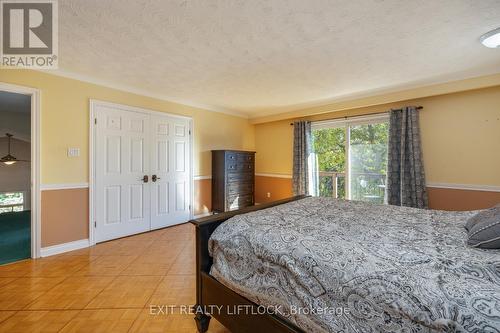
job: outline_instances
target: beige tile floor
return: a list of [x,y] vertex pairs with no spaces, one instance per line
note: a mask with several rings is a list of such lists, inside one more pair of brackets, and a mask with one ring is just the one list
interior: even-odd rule
[[[196,332],[196,326],[192,315],[177,312],[169,313],[151,314],[150,306],[171,306],[192,305],[195,301],[195,257],[194,228],[190,223],[168,228],[99,244],[93,247],[35,260],[28,260],[8,265],[0,266],[0,332],[142,332]],[[218,333],[230,332],[212,318],[209,332]]]

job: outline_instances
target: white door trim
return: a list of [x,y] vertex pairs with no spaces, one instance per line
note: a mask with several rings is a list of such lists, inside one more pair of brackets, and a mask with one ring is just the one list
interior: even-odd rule
[[9,92],[22,94],[31,96],[31,182],[32,182],[31,197],[31,258],[39,258],[41,249],[41,198],[40,185],[41,165],[40,161],[41,131],[40,123],[41,115],[41,93],[39,89],[27,87],[0,82],[0,90]]
[[195,162],[194,156],[195,158],[193,146],[194,140],[194,120],[192,117],[189,123],[190,149],[190,160],[191,158],[190,165],[189,175],[190,191],[190,219],[191,221],[194,217],[194,183],[195,179],[194,174],[194,160]]
[[194,163],[193,140],[193,117],[184,116],[158,111],[132,106],[120,104],[94,99],[90,99],[89,125],[89,245],[91,246],[96,244],[95,233],[95,173],[95,144],[96,126],[95,128],[96,110],[96,106],[104,106],[111,107],[127,111],[137,112],[152,115],[163,115],[185,119],[189,120],[189,128],[190,132],[189,147],[191,151],[190,157],[191,157],[189,174],[191,193],[189,200],[190,210],[190,218],[193,218],[193,192],[194,186],[193,167]]

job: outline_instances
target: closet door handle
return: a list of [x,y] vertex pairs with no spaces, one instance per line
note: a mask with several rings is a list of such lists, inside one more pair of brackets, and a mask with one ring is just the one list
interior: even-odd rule
[[139,180],[141,180],[145,183],[148,183],[149,179],[148,175],[144,175],[142,179]]
[[159,177],[156,176],[158,175],[152,175],[152,181],[155,182],[157,182],[155,181],[162,179]]

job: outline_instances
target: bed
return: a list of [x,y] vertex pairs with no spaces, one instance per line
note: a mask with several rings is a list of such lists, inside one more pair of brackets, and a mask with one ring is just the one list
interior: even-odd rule
[[475,212],[451,212],[415,209],[325,198],[296,197],[278,202],[222,214],[195,221],[197,232],[197,293],[196,318],[199,331],[205,332],[211,314],[234,332],[500,332],[500,251],[475,249],[466,246],[465,220]]

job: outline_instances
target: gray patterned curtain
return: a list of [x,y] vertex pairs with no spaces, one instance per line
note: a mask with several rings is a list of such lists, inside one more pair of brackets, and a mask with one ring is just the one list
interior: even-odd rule
[[314,195],[317,187],[315,162],[315,158],[313,154],[311,127],[311,122],[307,121],[296,121],[294,124],[294,136],[293,159],[293,194],[298,195],[307,194]]
[[420,208],[428,208],[428,201],[423,162],[422,158],[418,112],[416,107],[406,107],[399,110],[391,110],[390,115],[388,154],[388,160],[386,196],[387,203],[392,205],[405,206]]

